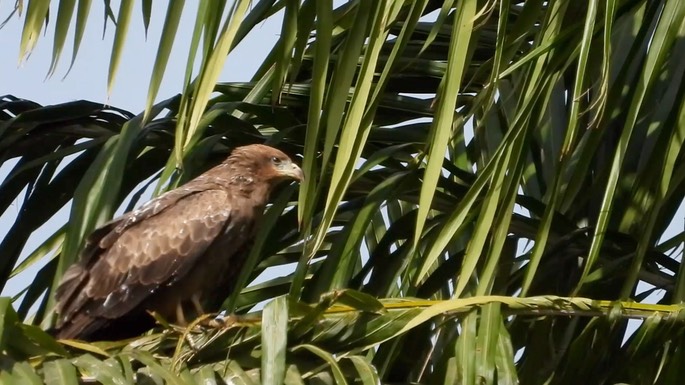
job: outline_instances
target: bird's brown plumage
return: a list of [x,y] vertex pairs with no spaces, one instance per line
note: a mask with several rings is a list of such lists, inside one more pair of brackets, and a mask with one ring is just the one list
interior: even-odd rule
[[177,318],[180,309],[188,310],[196,299],[207,310],[216,310],[242,265],[256,230],[255,226],[262,214],[273,187],[285,179],[303,179],[302,171],[281,151],[264,145],[250,145],[235,149],[224,162],[187,183],[100,227],[89,236],[79,261],[66,271],[56,292],[58,318],[54,334],[59,338],[73,338],[89,340],[126,338],[140,333],[153,326],[153,319],[147,314],[152,310],[171,322],[183,322]]

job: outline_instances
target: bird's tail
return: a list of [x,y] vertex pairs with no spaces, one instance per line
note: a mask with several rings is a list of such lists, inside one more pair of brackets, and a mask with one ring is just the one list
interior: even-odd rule
[[152,328],[155,323],[153,318],[146,314],[134,314],[115,319],[109,319],[101,317],[92,317],[86,314],[77,314],[71,319],[59,327],[47,331],[57,339],[74,339],[86,341],[116,341],[126,339],[137,336]]

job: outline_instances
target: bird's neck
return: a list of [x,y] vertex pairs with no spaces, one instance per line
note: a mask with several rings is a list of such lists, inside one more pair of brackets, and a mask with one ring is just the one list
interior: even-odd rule
[[253,206],[265,206],[268,202],[270,192],[272,188],[271,183],[267,180],[262,180],[257,172],[249,165],[232,162],[227,162],[217,166],[206,174],[207,180],[219,185],[226,190],[238,195],[242,198],[248,199]]
[[253,176],[241,174],[236,174],[231,177],[229,181],[230,189],[233,190],[237,190],[242,196],[253,200],[256,205],[265,206],[269,198],[271,187],[269,183],[264,181],[255,180]]

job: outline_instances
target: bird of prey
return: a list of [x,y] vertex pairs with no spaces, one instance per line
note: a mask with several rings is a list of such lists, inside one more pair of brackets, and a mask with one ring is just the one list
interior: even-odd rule
[[154,320],[148,312],[155,312],[168,321],[185,325],[189,313],[196,316],[207,310],[215,312],[229,293],[247,255],[270,193],[279,182],[292,179],[302,181],[304,173],[282,152],[266,145],[249,145],[236,148],[224,162],[185,184],[161,195],[136,210],[127,213],[96,229],[87,239],[79,261],[67,269],[56,292],[56,308],[58,315],[54,332],[56,338],[90,340],[115,340],[136,336],[154,326]]

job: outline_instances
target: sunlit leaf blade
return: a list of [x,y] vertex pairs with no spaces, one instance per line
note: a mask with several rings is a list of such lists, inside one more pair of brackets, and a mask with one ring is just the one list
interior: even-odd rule
[[55,35],[53,45],[53,52],[50,67],[48,70],[48,77],[50,77],[55,71],[65,44],[67,35],[75,9],[76,0],[69,0],[65,1],[60,1],[57,17],[55,24]]
[[30,1],[26,10],[26,15],[23,27],[20,45],[19,48],[19,61],[20,63],[30,54],[37,43],[46,17],[49,10],[49,2],[43,1]]
[[67,359],[56,360],[47,362],[44,366],[44,370],[45,380],[47,385],[55,385],[59,384],[68,385],[74,385],[79,384],[76,369]]
[[145,108],[146,118],[154,102],[161,84],[163,77],[173,45],[178,28],[181,16],[183,11],[185,0],[171,2],[169,5],[160,42],[157,53],[156,58],[151,77],[147,100]]
[[75,25],[74,41],[72,49],[72,56],[70,65],[67,73],[71,71],[76,60],[85,31],[87,19],[91,8],[92,0],[79,0],[77,10]]
[[275,299],[266,306],[263,313],[262,324],[262,347],[264,352],[262,358],[262,383],[269,385],[279,385],[283,383],[285,377],[286,369],[285,365],[286,361],[287,333],[288,311],[287,298],[283,296]]
[[118,13],[115,35],[112,49],[109,69],[108,74],[107,91],[110,95],[113,88],[123,50],[133,9],[133,1],[129,0],[122,0]]

